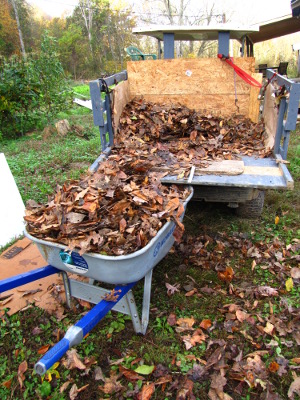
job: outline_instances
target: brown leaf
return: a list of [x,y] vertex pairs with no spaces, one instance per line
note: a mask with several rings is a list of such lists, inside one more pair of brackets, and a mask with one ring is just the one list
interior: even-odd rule
[[85,370],[86,368],[86,367],[81,360],[80,360],[76,349],[70,349],[72,350],[68,350],[66,354],[66,358],[62,361],[62,363],[66,368],[71,370],[74,369]]
[[87,384],[78,389],[77,385],[75,384],[73,384],[69,393],[70,400],[75,400],[80,392],[84,391],[85,390],[86,390],[89,385],[90,384]]
[[101,380],[104,382],[105,380],[101,367],[97,366],[95,369],[94,373],[95,375],[95,379],[96,381]]
[[234,271],[233,271],[232,267],[226,267],[226,270],[224,271],[218,271],[218,275],[219,279],[228,283],[232,281],[234,275]]
[[199,328],[194,332],[192,336],[190,335],[183,336],[183,340],[185,344],[187,350],[188,350],[192,347],[194,347],[197,343],[200,344],[206,339],[206,336],[202,330],[202,329]]
[[75,400],[78,394],[78,388],[76,384],[73,384],[70,390],[69,395],[70,400]]
[[208,329],[212,326],[212,323],[210,319],[205,319],[201,321],[200,326],[202,328],[207,330]]
[[111,291],[104,296],[104,300],[110,302],[117,302],[118,299],[120,295],[121,290],[117,290],[113,289]]
[[110,378],[105,378],[105,383],[103,387],[99,387],[104,393],[109,394],[113,394],[118,392],[123,389],[123,388],[122,384],[118,381],[119,376],[115,375],[112,371],[112,374]]
[[290,399],[294,399],[294,394],[298,394],[296,395],[300,396],[300,377],[296,377],[295,379],[290,386],[288,392],[288,396]]
[[179,198],[174,198],[170,200],[165,207],[165,211],[170,213],[171,212],[175,210],[180,206],[180,202]]
[[258,293],[262,296],[277,296],[278,294],[278,290],[270,287],[268,286],[259,286],[257,289]]
[[168,283],[165,283],[166,289],[167,287],[167,292],[168,296],[170,296],[174,294],[175,292],[179,292],[179,290],[180,284],[176,283],[178,284],[172,285]]
[[262,330],[268,334],[272,335],[274,331],[275,328],[274,325],[269,322],[267,322],[266,327]]
[[125,230],[127,226],[127,223],[125,219],[123,218],[122,218],[119,223],[119,229],[122,234]]
[[[42,289],[31,289],[33,290],[28,290],[24,291],[21,297],[23,297],[29,295],[35,294],[42,291]],[[23,290],[19,290],[17,291],[21,291]]]
[[193,388],[194,384],[191,380],[186,378],[183,384],[178,391],[176,396],[176,400],[184,400],[193,399]]
[[50,346],[51,345],[46,345],[42,346],[42,347],[38,349],[37,353],[41,355],[45,354],[48,350]]
[[23,381],[25,380],[25,376],[24,374],[27,370],[28,369],[28,365],[26,360],[25,360],[19,365],[18,370],[18,379],[20,386],[21,390],[23,386]]
[[2,383],[1,385],[4,386],[8,389],[10,389],[12,382],[13,378],[10,378],[10,379]]
[[92,307],[90,302],[80,299],[77,299],[78,303],[83,307],[88,308],[86,309],[91,309]]
[[142,389],[138,396],[138,400],[148,400],[151,398],[155,391],[155,384],[153,383],[148,383],[144,385],[143,385]]
[[180,332],[188,330],[192,330],[193,328],[194,322],[195,324],[195,320],[192,316],[191,318],[179,318],[176,323],[177,323],[178,327],[176,329],[177,332]]
[[214,373],[212,377],[211,385],[210,387],[215,390],[220,398],[223,392],[223,389],[227,382],[227,379],[219,373]]
[[299,267],[295,267],[291,269],[291,277],[294,279],[300,279],[300,269]]
[[245,312],[241,310],[237,310],[236,312],[236,316],[238,320],[238,321],[243,322],[249,317],[249,316],[250,315]]
[[270,372],[274,373],[278,371],[279,367],[279,364],[274,361],[270,363],[269,368]]
[[131,381],[139,380],[143,380],[146,379],[134,371],[124,367],[120,365],[119,368],[120,373],[126,377],[126,379],[127,379]]
[[63,393],[68,387],[72,382],[73,381],[69,380],[65,382],[64,382],[62,386],[60,388],[60,393]]
[[68,222],[74,224],[82,222],[85,217],[85,214],[78,213],[74,212],[68,212],[65,217]]
[[172,313],[168,316],[167,321],[170,326],[175,326],[176,324],[176,315],[173,313]]
[[190,140],[195,141],[197,137],[197,133],[198,134],[197,130],[193,130],[190,134]]

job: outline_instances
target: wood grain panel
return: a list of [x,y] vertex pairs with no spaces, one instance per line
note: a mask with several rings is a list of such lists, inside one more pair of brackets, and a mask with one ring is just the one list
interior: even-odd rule
[[119,123],[120,117],[124,108],[126,105],[130,100],[130,95],[129,84],[128,80],[120,83],[113,89],[113,126],[115,134],[119,125]]
[[[128,62],[127,67],[130,86],[130,97],[142,96],[149,101],[175,103],[180,103],[197,110],[204,110],[223,115],[230,115],[237,112],[234,101],[235,91],[237,95],[239,108],[239,112],[245,115],[256,119],[255,111],[254,100],[251,105],[251,113],[249,113],[251,87],[237,75],[234,80],[234,70],[226,63],[218,59],[200,59],[182,59],[160,60],[150,60],[142,62]],[[234,61],[238,66],[250,74],[254,72],[255,62],[254,58],[237,58]]]

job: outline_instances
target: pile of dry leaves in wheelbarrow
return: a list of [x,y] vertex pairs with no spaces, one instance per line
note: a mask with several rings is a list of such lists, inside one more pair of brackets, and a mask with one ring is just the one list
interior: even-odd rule
[[120,119],[120,126],[112,152],[94,174],[89,174],[80,180],[67,182],[62,186],[57,187],[56,193],[46,204],[41,205],[32,200],[27,203],[26,212],[27,231],[35,237],[67,245],[70,250],[78,249],[80,253],[93,252],[110,255],[124,255],[134,252],[143,247],[154,237],[165,222],[172,219],[176,222],[175,239],[179,241],[184,229],[180,219],[184,211],[183,201],[189,196],[189,189],[183,187],[162,185],[160,180],[162,176],[171,172],[188,175],[192,165],[205,167],[213,160],[236,159],[240,154],[264,157],[270,154],[264,145],[264,123],[255,124],[241,116],[234,116],[228,119],[210,115],[202,115],[185,107],[170,107],[156,105],[135,99],[126,106]]

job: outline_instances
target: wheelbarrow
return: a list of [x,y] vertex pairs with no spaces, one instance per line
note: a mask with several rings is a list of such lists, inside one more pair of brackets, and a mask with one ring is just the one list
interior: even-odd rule
[[[152,275],[153,269],[168,253],[174,242],[175,222],[169,221],[164,225],[145,247],[133,253],[122,256],[111,256],[93,253],[87,253],[82,256],[74,251],[70,253],[66,251],[66,246],[60,244],[38,239],[32,236],[25,230],[25,235],[35,243],[48,265],[38,269],[0,281],[0,293],[56,273],[62,273],[66,297],[66,304],[70,307],[72,297],[87,301],[97,305],[80,320],[68,329],[63,339],[56,344],[35,364],[35,371],[41,376],[72,347],[80,343],[88,332],[92,330],[106,315],[111,309],[131,316],[135,332],[145,334],[149,320]],[[136,305],[132,289],[137,282],[144,278],[142,313],[140,318]],[[99,286],[98,282],[117,285],[112,291]],[[189,187],[190,193],[184,204],[185,209],[193,194],[193,188]],[[88,282],[72,278],[70,274],[80,277],[88,277]],[[185,216],[183,212],[181,219]]]

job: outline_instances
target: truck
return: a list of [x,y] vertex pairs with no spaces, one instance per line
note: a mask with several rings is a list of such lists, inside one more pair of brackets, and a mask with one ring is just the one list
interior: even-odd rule
[[[118,134],[119,119],[123,109],[130,100],[137,97],[159,104],[168,104],[177,103],[199,111],[203,110],[226,117],[237,112],[257,123],[262,117],[265,124],[266,136],[265,145],[272,150],[271,157],[259,158],[255,156],[241,155],[239,161],[239,172],[233,173],[235,162],[212,162],[207,172],[195,173],[187,179],[169,174],[162,179],[165,184],[192,184],[194,191],[194,200],[203,200],[209,202],[225,202],[230,208],[235,208],[238,215],[247,218],[256,218],[261,215],[264,203],[264,194],[266,190],[293,190],[294,183],[287,167],[287,156],[290,134],[296,127],[300,95],[300,84],[280,75],[273,69],[267,69],[264,81],[262,74],[255,72],[255,59],[253,55],[253,47],[248,35],[253,30],[225,25],[215,27],[185,27],[163,26],[143,29],[135,28],[134,33],[152,36],[158,40],[158,59],[146,59],[142,61],[128,61],[126,70],[103,79],[97,79],[90,82],[90,87],[94,124],[99,127],[102,150],[101,154],[92,166],[92,170],[97,168],[98,163],[111,152],[114,144],[114,136]],[[206,58],[174,59],[176,40],[204,40],[218,40],[218,58]],[[241,57],[229,57],[231,39],[238,40],[241,46]],[[115,85],[114,90],[109,90],[110,85]],[[161,59],[163,42],[164,58]]]

